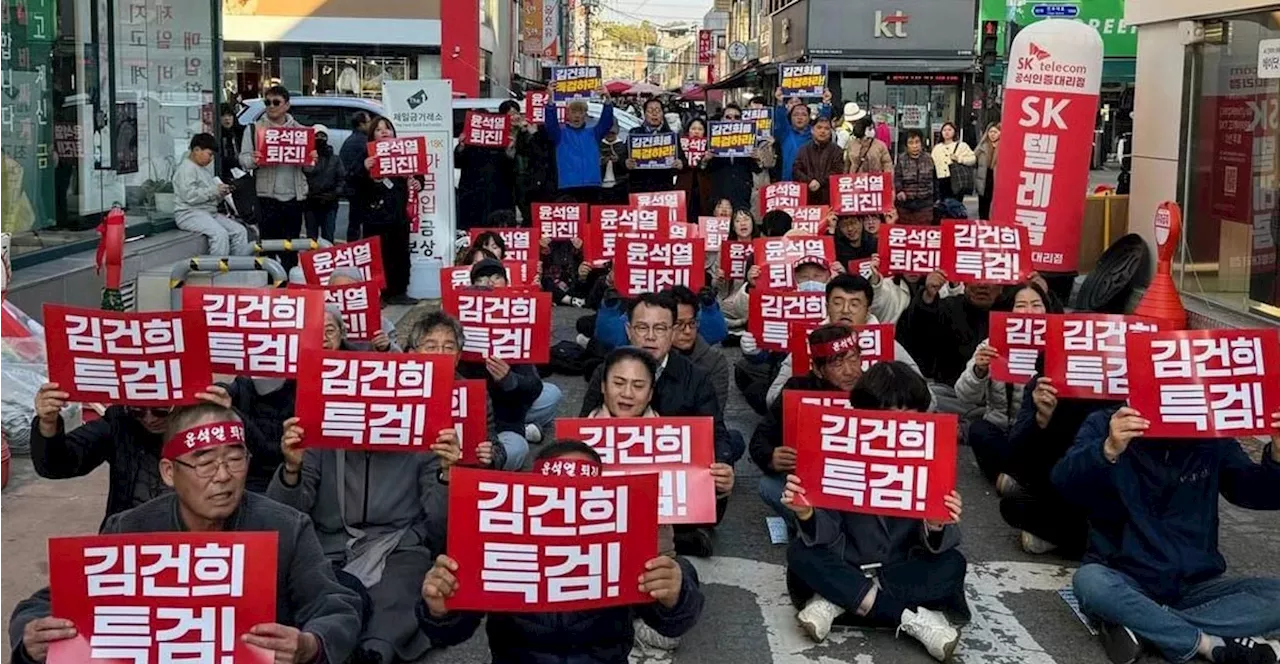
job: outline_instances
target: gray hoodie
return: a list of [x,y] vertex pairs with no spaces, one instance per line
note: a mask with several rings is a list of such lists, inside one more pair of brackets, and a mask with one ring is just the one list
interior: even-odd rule
[[312,167],[282,166],[256,166],[254,153],[256,144],[258,129],[270,126],[293,127],[305,127],[294,119],[292,115],[287,115],[284,122],[278,125],[272,125],[265,114],[245,130],[241,143],[239,156],[240,166],[247,171],[256,172],[255,177],[257,196],[264,198],[273,198],[283,201],[297,200],[301,201],[307,199],[308,189],[306,174]]

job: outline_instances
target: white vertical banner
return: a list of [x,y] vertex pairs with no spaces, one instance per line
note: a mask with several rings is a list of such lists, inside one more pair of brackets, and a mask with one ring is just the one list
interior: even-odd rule
[[426,137],[429,172],[417,197],[418,224],[416,232],[410,233],[410,253],[412,262],[434,258],[446,265],[452,265],[454,240],[456,233],[452,122],[452,86],[449,80],[384,81],[382,100],[399,136],[422,136]]
[[559,46],[561,19],[561,0],[542,0],[542,56],[554,60],[560,58]]

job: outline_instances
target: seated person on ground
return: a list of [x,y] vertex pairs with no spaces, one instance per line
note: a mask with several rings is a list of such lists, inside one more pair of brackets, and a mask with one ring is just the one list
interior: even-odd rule
[[995,284],[967,284],[963,297],[942,297],[942,290],[946,285],[945,276],[936,271],[926,277],[925,284],[899,319],[896,328],[896,337],[917,362],[921,372],[929,382],[939,411],[962,414],[967,410],[955,395],[954,386],[980,342],[988,337],[988,315],[1002,290]]
[[673,332],[673,349],[686,357],[699,369],[709,376],[716,394],[717,400],[722,411],[727,407],[730,377],[730,366],[722,350],[707,343],[699,333],[699,316],[700,304],[698,295],[685,286],[676,286],[664,292],[676,300],[678,314]]
[[833,234],[837,260],[848,269],[850,262],[868,258],[878,254],[878,241],[877,236],[867,230],[867,226],[880,223],[877,215],[846,215],[839,217]]
[[[350,350],[390,352],[403,352],[397,341],[396,323],[384,315],[379,318],[381,326],[370,341],[361,341],[345,340],[346,344]],[[358,269],[349,267],[338,267],[330,274],[328,285],[333,286],[351,285],[364,281],[363,276]]]
[[208,254],[215,256],[247,256],[253,254],[247,227],[238,221],[217,212],[218,204],[232,191],[232,187],[217,178],[211,168],[218,145],[211,134],[200,133],[193,136],[189,144],[189,152],[179,163],[172,182],[175,197],[174,220],[179,229],[206,236],[209,245]]

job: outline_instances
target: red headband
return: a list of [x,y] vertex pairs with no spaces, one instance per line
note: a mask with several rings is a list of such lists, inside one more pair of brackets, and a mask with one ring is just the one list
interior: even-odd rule
[[242,445],[246,442],[243,424],[235,421],[217,421],[204,423],[179,432],[165,442],[162,451],[162,458],[171,460],[190,452],[223,445]]
[[601,473],[601,466],[593,462],[579,459],[550,458],[540,460],[534,471],[545,476],[580,477],[599,477]]
[[836,356],[845,353],[855,351],[860,352],[860,348],[858,335],[855,333],[847,337],[842,338],[829,342],[810,346],[810,356],[813,358],[820,358],[824,359]]

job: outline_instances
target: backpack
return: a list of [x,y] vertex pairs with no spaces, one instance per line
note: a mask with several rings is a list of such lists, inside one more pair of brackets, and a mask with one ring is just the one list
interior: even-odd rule
[[566,340],[557,343],[551,347],[548,367],[553,373],[569,376],[584,375],[587,364],[588,354],[586,350],[575,342]]

